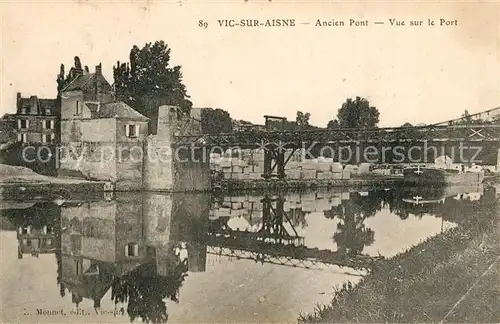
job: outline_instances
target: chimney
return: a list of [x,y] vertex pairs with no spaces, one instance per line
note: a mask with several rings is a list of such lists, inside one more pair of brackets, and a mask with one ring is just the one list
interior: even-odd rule
[[30,114],[38,114],[38,100],[37,96],[31,96],[30,99]]
[[20,112],[22,107],[21,106],[21,93],[19,92],[17,92],[16,105],[18,113]]
[[97,75],[101,75],[102,73],[102,63],[99,63],[99,65],[96,65],[95,68],[95,74]]
[[84,67],[84,74],[89,74],[89,69],[87,65]]

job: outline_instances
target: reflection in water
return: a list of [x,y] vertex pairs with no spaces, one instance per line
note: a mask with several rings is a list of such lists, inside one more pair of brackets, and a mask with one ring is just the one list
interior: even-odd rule
[[[303,270],[289,278],[289,283],[304,294],[309,281],[302,283],[294,278],[314,276],[313,280],[340,280],[338,266],[354,269],[368,268],[378,258],[363,254],[365,248],[387,239],[382,236],[376,239],[375,223],[387,224],[413,216],[423,222],[436,216],[451,222],[458,221],[478,210],[478,204],[496,199],[497,194],[489,189],[449,187],[442,190],[415,191],[415,189],[368,192],[338,192],[319,191],[300,194],[252,196],[212,197],[205,194],[118,194],[113,199],[73,200],[58,205],[44,202],[19,204],[17,208],[1,210],[3,218],[17,231],[18,257],[55,253],[57,268],[57,283],[60,297],[70,299],[76,309],[81,308],[85,300],[89,300],[97,312],[111,301],[118,313],[127,313],[130,321],[140,319],[144,322],[167,322],[167,300],[186,305],[175,307],[176,321],[220,321],[231,312],[223,309],[219,315],[200,307],[196,285],[207,285],[211,287],[204,290],[206,294],[214,293],[213,298],[227,294],[222,284],[231,278],[252,278],[266,269],[267,273],[277,273],[271,280],[277,281],[287,267]],[[302,310],[303,296],[298,300],[290,299],[294,292],[288,291],[286,285],[279,286],[275,304],[247,301],[262,312],[263,316],[272,316],[275,321],[287,321]],[[265,313],[278,304],[292,310],[292,316],[288,312]],[[247,318],[245,311],[235,315],[235,321],[258,321],[257,317]],[[241,299],[265,288],[257,282]],[[183,301],[179,298],[181,287],[190,281]],[[308,296],[311,306],[317,301],[318,291]],[[215,257],[224,262],[222,269],[213,262]],[[227,300],[228,307],[234,307],[239,301]],[[422,234],[422,239],[437,232],[430,231]],[[327,233],[326,240],[320,240],[322,230]],[[324,276],[319,274],[308,269],[325,271]],[[189,273],[202,275],[188,278]],[[398,216],[386,219],[385,214]],[[244,282],[237,287],[245,290]],[[344,274],[341,280],[351,279]]]
[[332,236],[340,251],[350,254],[360,254],[365,246],[371,245],[374,241],[374,231],[366,227],[364,223],[367,218],[372,217],[382,208],[381,203],[381,195],[369,194],[363,197],[360,193],[356,193],[345,203],[341,207],[339,212],[336,216],[341,220],[337,226],[337,232]]
[[146,263],[129,273],[120,277],[114,277],[112,284],[112,299],[117,303],[127,302],[127,312],[132,322],[139,316],[143,322],[162,323],[166,322],[168,318],[166,304],[164,300],[168,298],[174,302],[178,302],[179,289],[187,275],[187,260],[181,260],[178,253],[175,260],[170,260],[165,273],[162,275],[158,275],[156,265],[151,262]]

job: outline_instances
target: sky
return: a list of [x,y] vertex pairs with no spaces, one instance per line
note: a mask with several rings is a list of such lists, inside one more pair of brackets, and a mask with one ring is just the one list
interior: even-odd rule
[[[16,92],[21,92],[23,96],[37,95],[42,98],[56,97],[56,77],[63,62],[69,71],[76,54],[91,71],[102,61],[104,74],[112,84],[112,67],[118,61],[125,62],[133,45],[143,46],[147,42],[163,40],[171,47],[171,64],[182,66],[183,79],[194,106],[226,109],[235,118],[262,124],[264,114],[283,116],[293,120],[298,110],[311,113],[311,124],[324,127],[334,117],[346,98],[359,96],[368,99],[380,112],[380,126],[398,126],[408,122],[413,124],[438,122],[458,117],[466,110],[473,113],[500,106],[499,4],[494,3],[354,2],[337,3],[288,1],[222,1],[214,2],[178,1],[90,1],[1,2],[1,99],[0,114],[14,112]],[[218,19],[274,19],[296,19],[297,26],[290,28],[236,27],[219,27]],[[314,27],[316,19],[325,20],[368,20],[368,27]],[[388,19],[425,21],[422,27],[391,26]],[[458,22],[457,26],[427,26],[427,19],[436,20],[438,25],[441,18]],[[209,24],[207,28],[199,27],[200,19]],[[373,21],[384,21],[384,25],[374,25]]]

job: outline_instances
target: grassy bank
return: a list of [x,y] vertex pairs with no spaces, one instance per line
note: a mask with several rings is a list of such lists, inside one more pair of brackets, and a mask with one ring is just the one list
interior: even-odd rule
[[498,200],[490,203],[477,203],[476,212],[456,227],[436,237],[431,238],[383,263],[356,286],[346,285],[337,290],[336,296],[330,305],[318,306],[313,314],[299,316],[299,323],[337,322],[500,322],[500,303],[498,299],[500,267],[500,212]]

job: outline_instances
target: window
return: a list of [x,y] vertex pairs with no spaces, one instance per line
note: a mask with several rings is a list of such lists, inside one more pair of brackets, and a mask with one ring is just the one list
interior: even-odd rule
[[76,115],[80,115],[80,102],[78,101],[76,101]]
[[54,129],[54,120],[44,120],[43,119],[42,124],[43,129]]
[[46,143],[48,142],[48,138],[47,134],[42,134],[41,137],[41,141],[42,143]]
[[27,143],[27,134],[25,133],[20,133],[22,134],[18,134],[18,141],[23,143]]
[[81,262],[79,260],[75,260],[75,271],[76,275],[79,275],[81,272]]
[[50,135],[50,140],[52,143],[55,139],[55,134],[53,133],[51,134]]
[[129,137],[133,138],[138,137],[139,130],[138,125],[134,125],[130,124],[131,125],[126,125],[126,136]]
[[21,129],[28,129],[29,127],[29,120],[19,119],[18,122],[18,128]]
[[138,244],[134,243],[130,243],[126,245],[125,250],[125,256],[129,257],[137,257],[139,254],[139,248]]

